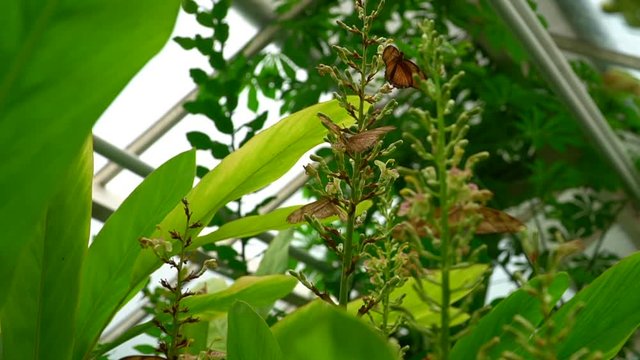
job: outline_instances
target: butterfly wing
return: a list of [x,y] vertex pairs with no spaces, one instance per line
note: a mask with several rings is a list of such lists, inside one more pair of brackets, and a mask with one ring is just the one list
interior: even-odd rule
[[382,58],[385,63],[385,79],[391,84],[397,88],[417,87],[413,79],[413,74],[418,74],[420,78],[424,79],[425,77],[423,73],[415,63],[409,60],[404,59],[404,54],[392,45],[385,47]]
[[396,128],[392,126],[384,126],[373,129],[354,135],[346,140],[346,147],[349,152],[354,153],[361,153],[371,148],[379,141],[382,136],[388,132]]
[[319,219],[326,218],[335,215],[341,215],[341,210],[328,199],[324,198],[313,202],[303,206],[293,212],[287,217],[287,221],[293,224],[301,222],[305,220],[305,215],[314,216]]

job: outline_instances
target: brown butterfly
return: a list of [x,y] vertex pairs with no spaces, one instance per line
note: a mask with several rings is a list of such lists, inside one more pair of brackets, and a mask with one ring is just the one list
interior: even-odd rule
[[326,198],[321,198],[321,199],[303,206],[300,208],[294,211],[287,217],[287,221],[293,224],[301,222],[305,220],[305,215],[314,216],[319,219],[326,218],[335,215],[337,215],[342,218],[344,214],[342,210],[330,200]]
[[376,128],[360,133],[359,133],[347,138],[345,142],[347,150],[351,153],[361,153],[372,148],[386,133],[395,129],[395,127],[391,126],[384,126]]
[[397,88],[404,88],[411,87],[418,88],[413,78],[413,74],[417,74],[422,79],[426,78],[424,74],[417,65],[413,62],[404,58],[404,53],[399,50],[393,45],[389,45],[384,49],[382,57],[385,64],[385,79],[391,84]]
[[[482,206],[475,210],[464,210],[458,206],[449,211],[449,226],[455,231],[461,221],[465,218],[474,214],[478,214],[482,216],[482,220],[477,225],[474,233],[479,235],[507,233],[516,233],[522,230],[525,226],[521,221],[502,211]],[[428,236],[427,228],[430,228],[432,235],[439,236],[439,233],[423,219],[412,221],[413,226],[416,228],[418,236]],[[399,227],[394,235],[398,236],[402,233],[403,227]],[[440,216],[439,209],[436,209],[436,222]]]
[[463,218],[472,214],[475,212],[480,214],[483,220],[479,222],[475,230],[475,234],[487,234],[510,233],[517,233],[523,229],[524,225],[521,221],[502,211],[483,206],[475,211],[465,211],[458,207],[452,209],[449,213],[449,220],[450,224],[454,225],[460,222]]

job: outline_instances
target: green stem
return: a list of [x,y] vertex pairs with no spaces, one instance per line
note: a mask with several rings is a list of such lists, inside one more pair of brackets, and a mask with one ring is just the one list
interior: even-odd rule
[[[385,336],[388,336],[388,326],[390,302],[390,291],[385,290],[382,300],[383,307],[382,318],[382,329]],[[391,243],[390,245],[388,237],[385,243],[385,248],[386,252],[385,257],[388,260],[391,259]],[[387,266],[384,271],[384,278],[387,282],[391,280],[391,275],[390,271],[389,266],[391,266],[391,262],[387,261]]]
[[348,211],[347,228],[345,236],[344,250],[343,257],[341,279],[340,285],[339,302],[339,306],[346,308],[349,298],[350,286],[349,282],[350,278],[351,265],[353,256],[353,237],[355,218],[355,206],[352,202]]
[[441,328],[440,347],[442,360],[447,360],[449,356],[450,340],[450,321],[449,317],[450,297],[450,269],[451,265],[450,256],[450,239],[448,215],[449,211],[448,195],[447,168],[446,160],[447,156],[445,148],[445,132],[444,109],[445,105],[443,101],[439,79],[434,77],[436,92],[438,137],[435,157],[438,169],[439,191],[439,197],[441,210],[440,221],[441,261],[442,287],[441,308]]
[[[354,227],[356,215],[356,207],[360,200],[362,190],[359,178],[359,174],[362,160],[359,154],[356,154],[353,159],[353,168],[349,206],[347,213],[347,227],[344,242],[339,298],[339,305],[345,309],[349,300],[351,267],[353,259],[353,243]],[[363,34],[362,45],[362,62],[360,72],[360,87],[358,92],[359,98],[359,104],[357,124],[359,131],[363,131],[366,124],[364,110],[364,105],[367,69],[367,34]],[[363,4],[363,10],[366,15],[366,6]]]

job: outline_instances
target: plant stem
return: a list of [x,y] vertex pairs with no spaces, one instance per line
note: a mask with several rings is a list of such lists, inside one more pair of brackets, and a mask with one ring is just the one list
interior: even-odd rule
[[444,110],[445,106],[442,97],[440,82],[438,77],[434,77],[434,81],[436,90],[438,135],[435,158],[437,163],[438,171],[440,214],[441,267],[441,272],[442,276],[441,283],[442,290],[441,305],[441,328],[440,347],[442,360],[447,360],[449,355],[450,337],[449,325],[450,287],[450,244],[449,221],[448,216],[449,210],[448,195],[447,156],[445,146],[446,136],[445,131]]
[[[362,160],[360,155],[356,154],[353,159],[353,171],[351,179],[351,191],[347,214],[347,227],[344,242],[339,298],[339,305],[345,309],[349,300],[351,267],[353,259],[353,243],[354,227],[356,215],[356,207],[360,200],[362,190],[359,177],[359,173]],[[362,33],[362,60],[360,72],[360,86],[358,90],[359,100],[359,104],[357,124],[359,132],[364,130],[366,124],[364,110],[364,105],[367,69],[367,34]],[[363,6],[363,11],[366,15],[366,2]],[[366,22],[368,20],[362,19]]]
[[355,213],[356,207],[352,202],[349,207],[347,225],[345,237],[344,249],[342,267],[339,298],[339,306],[346,308],[349,298],[350,286],[349,282],[350,278],[351,265],[353,256],[353,237],[355,218]]

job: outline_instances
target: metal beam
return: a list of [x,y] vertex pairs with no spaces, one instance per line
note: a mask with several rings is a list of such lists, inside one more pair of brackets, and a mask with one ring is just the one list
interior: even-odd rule
[[[126,147],[126,151],[139,155],[147,149],[188,114],[183,107],[185,103],[196,99],[199,89],[195,87],[166,112],[161,118]],[[272,42],[276,35],[281,29],[279,22],[293,19],[298,16],[309,6],[315,1],[313,0],[302,0],[288,12],[279,17],[275,23],[267,26],[263,29],[252,39],[251,39],[239,53],[248,58],[252,57],[259,53],[262,49]],[[95,174],[94,181],[98,184],[104,186],[118,174],[122,169],[118,164],[108,163]],[[239,55],[235,54],[232,59]]]
[[572,38],[557,34],[551,34],[552,38],[559,48],[572,53],[583,55],[587,57],[605,62],[609,64],[616,65],[636,70],[640,70],[640,57],[633,56],[614,51],[590,44],[580,39]]

